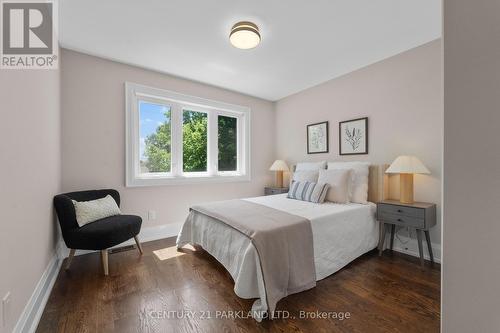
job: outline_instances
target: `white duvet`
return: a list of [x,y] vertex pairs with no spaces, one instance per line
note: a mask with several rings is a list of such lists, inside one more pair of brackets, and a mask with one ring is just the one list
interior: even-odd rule
[[[314,255],[316,274],[316,280],[320,280],[334,273],[359,256],[371,250],[377,246],[379,235],[379,226],[375,218],[375,205],[371,203],[367,205],[357,204],[341,204],[327,203],[319,204],[296,200],[288,199],[285,194],[243,199],[300,216],[309,220],[312,226]],[[231,275],[235,283],[234,291],[240,298],[258,298],[253,305],[252,310],[259,321],[267,309],[264,285],[260,268],[260,262],[256,250],[249,239],[234,229],[212,218],[196,212],[192,212],[184,224],[177,238],[177,247],[181,247],[186,244],[199,244],[225,267]]]

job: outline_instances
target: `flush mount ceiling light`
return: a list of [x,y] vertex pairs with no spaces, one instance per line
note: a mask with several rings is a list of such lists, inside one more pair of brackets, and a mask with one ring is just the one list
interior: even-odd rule
[[232,28],[229,38],[232,45],[237,48],[242,49],[250,49],[256,47],[260,43],[261,37],[259,32],[259,28],[254,23],[246,21],[236,23]]

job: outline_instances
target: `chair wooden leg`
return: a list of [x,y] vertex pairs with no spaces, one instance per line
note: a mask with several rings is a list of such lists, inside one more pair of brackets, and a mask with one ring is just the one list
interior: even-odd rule
[[105,250],[101,250],[101,256],[102,264],[104,272],[104,275],[107,276],[109,275],[108,264],[108,253],[107,249]]
[[142,246],[139,240],[138,236],[134,236],[135,241],[138,249],[141,255],[143,254],[143,251]]
[[75,254],[76,250],[74,249],[70,249],[70,252],[66,262],[65,269],[65,270],[69,270],[70,266]]

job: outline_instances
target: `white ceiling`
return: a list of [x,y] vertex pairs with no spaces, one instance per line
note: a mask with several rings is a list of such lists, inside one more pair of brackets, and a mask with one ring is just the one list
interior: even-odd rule
[[[62,47],[151,69],[202,82],[273,101],[441,37],[441,0],[256,0],[89,0],[64,0],[60,2],[60,37]],[[263,40],[257,48],[250,50],[240,50],[231,46],[228,37],[231,26],[239,20],[251,20],[259,26]]]

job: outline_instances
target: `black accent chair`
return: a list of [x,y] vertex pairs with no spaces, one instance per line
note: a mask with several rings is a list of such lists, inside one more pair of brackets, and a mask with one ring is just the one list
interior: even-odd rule
[[118,215],[105,218],[85,225],[80,228],[77,222],[74,206],[71,200],[80,201],[87,201],[99,199],[111,195],[120,207],[120,197],[119,192],[113,189],[103,189],[99,190],[94,190],[73,192],[56,195],[54,198],[54,205],[56,210],[64,241],[70,252],[66,265],[66,269],[69,269],[72,260],[76,249],[85,250],[100,250],[104,274],[109,275],[108,264],[108,248],[112,247],[132,238],[134,238],[141,256],[143,251],[137,235],[139,234],[141,227],[142,221],[141,217],[133,215]]

